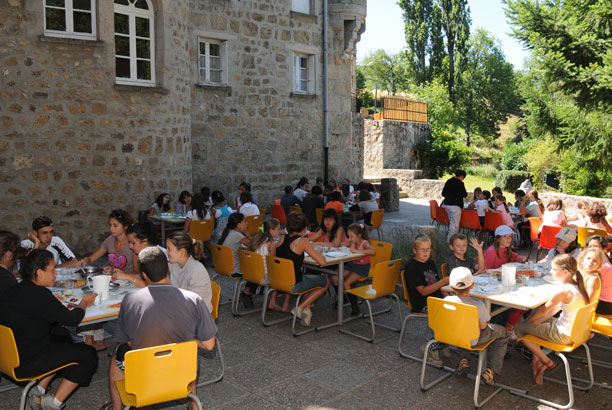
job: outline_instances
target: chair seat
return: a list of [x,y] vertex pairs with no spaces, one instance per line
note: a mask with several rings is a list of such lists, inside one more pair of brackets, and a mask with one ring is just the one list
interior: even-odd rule
[[18,379],[14,373],[9,375],[10,376],[17,382],[31,381],[41,379],[48,375],[58,372],[60,370],[73,365],[78,365],[78,363],[77,362],[73,362],[61,366],[54,369],[43,374],[31,376],[29,377],[19,378]]
[[125,380],[118,380],[114,382],[116,386],[120,395],[122,402],[125,406],[136,406],[137,402],[136,401],[136,396],[128,393],[125,390]]
[[517,342],[525,340],[539,345],[557,352],[563,352],[565,353],[574,351],[578,346],[571,344],[560,344],[549,341],[538,337],[533,335],[528,334],[524,336],[517,339]]
[[361,298],[370,300],[379,298],[382,295],[378,295],[376,289],[373,288],[371,284],[369,285],[363,286],[343,291],[346,293],[352,294]]
[[473,346],[468,350],[476,351],[480,351],[484,350],[492,343],[497,339],[493,339],[489,341],[479,345]]
[[321,286],[317,286],[317,287],[312,288],[302,292],[292,292],[294,291],[286,292],[292,295],[302,295],[309,292],[315,290],[323,288]]
[[592,330],[598,333],[608,335],[612,335],[612,315],[596,315],[592,324]]

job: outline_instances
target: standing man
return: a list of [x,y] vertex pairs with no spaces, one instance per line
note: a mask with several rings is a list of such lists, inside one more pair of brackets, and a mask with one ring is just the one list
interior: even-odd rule
[[78,261],[74,254],[61,238],[54,235],[54,229],[52,220],[48,217],[44,216],[39,216],[32,221],[32,231],[27,234],[28,239],[22,241],[21,246],[27,249],[46,249],[52,253],[56,264],[56,268],[63,268],[74,267]]
[[442,205],[445,209],[449,217],[450,223],[447,240],[458,231],[462,211],[464,203],[464,198],[468,196],[463,182],[467,174],[464,170],[459,169],[455,171],[455,176],[446,182],[442,191],[442,195],[444,198]]

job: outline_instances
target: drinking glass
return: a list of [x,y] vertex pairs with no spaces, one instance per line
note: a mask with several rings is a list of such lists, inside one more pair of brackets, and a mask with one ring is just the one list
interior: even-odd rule
[[64,281],[65,285],[65,288],[64,295],[69,296],[73,295],[74,281],[75,280],[68,279]]

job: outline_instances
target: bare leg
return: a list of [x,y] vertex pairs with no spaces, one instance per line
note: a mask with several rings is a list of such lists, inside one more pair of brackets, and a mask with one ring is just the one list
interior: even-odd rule
[[304,295],[302,302],[298,307],[302,309],[310,308],[310,306],[313,302],[319,298],[326,292],[328,288],[330,283],[328,279],[324,288],[318,289],[312,291]]
[[346,290],[350,289],[353,283],[357,282],[360,277],[359,275],[353,272],[347,271],[345,271],[345,277],[343,285],[345,290]]
[[[192,410],[198,410],[197,403],[194,401],[190,399],[189,400],[189,405],[191,409]],[[196,390],[197,383],[193,382],[191,384],[191,392],[195,395],[197,395]]]
[[54,373],[45,377],[38,382],[38,386],[46,390],[48,386],[52,380],[55,376],[55,373]]
[[290,304],[291,295],[287,294],[284,294],[284,299],[282,308],[282,312],[288,313],[291,311]]
[[78,387],[78,383],[75,383],[63,378],[54,396],[59,401],[64,402],[74,390]]
[[272,310],[281,310],[281,308],[278,304],[277,301],[278,291],[272,291],[270,295],[270,299],[269,303],[268,308]]
[[114,381],[120,380],[124,378],[124,371],[120,370],[115,361],[115,355],[114,355],[110,362],[109,371],[109,389],[113,406],[113,410],[122,410],[122,405],[121,398],[118,391]]

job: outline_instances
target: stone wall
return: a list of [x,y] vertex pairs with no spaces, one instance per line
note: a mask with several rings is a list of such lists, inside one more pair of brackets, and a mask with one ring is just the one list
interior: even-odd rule
[[577,209],[577,205],[580,200],[588,204],[594,202],[599,202],[605,206],[608,212],[608,215],[612,215],[612,199],[604,199],[592,197],[570,195],[566,194],[558,193],[549,193],[546,192],[542,193],[538,193],[540,198],[546,207],[551,198],[558,198],[562,200],[565,208],[566,213],[571,214]]

